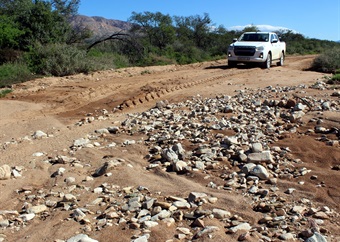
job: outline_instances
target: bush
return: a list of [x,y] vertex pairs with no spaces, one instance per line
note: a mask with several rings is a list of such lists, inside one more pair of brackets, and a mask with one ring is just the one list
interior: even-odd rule
[[327,83],[330,84],[340,84],[340,73],[336,74],[334,74],[329,80]]
[[97,69],[87,61],[86,56],[86,51],[79,49],[76,47],[65,44],[50,44],[45,46],[41,45],[36,45],[27,53],[26,58],[30,68],[34,73],[44,75],[62,76],[71,75],[78,73],[88,73]]
[[318,56],[318,57],[314,59],[311,69],[317,71],[319,71],[327,73],[335,73],[337,69],[340,69],[340,48],[338,47],[336,48],[330,49],[326,51],[322,54]]
[[100,70],[116,68],[122,68],[130,66],[130,64],[127,56],[116,53],[113,53],[105,52],[95,49],[91,49],[87,56],[87,58],[90,63],[94,63],[95,64],[91,64],[95,70]]
[[172,59],[165,56],[161,56],[156,54],[150,53],[147,57],[142,60],[140,64],[142,66],[150,66],[161,65],[165,65],[176,64],[176,61]]
[[18,61],[20,60],[22,56],[22,52],[17,50],[6,48],[2,49],[0,49],[0,65],[5,63]]
[[34,78],[26,64],[21,63],[17,62],[15,63],[7,63],[0,66],[0,88],[9,87],[13,84],[17,83],[21,83],[29,80],[33,78]]
[[10,89],[3,89],[5,90],[0,90],[0,98],[2,98],[6,96],[8,94],[12,92],[12,90]]

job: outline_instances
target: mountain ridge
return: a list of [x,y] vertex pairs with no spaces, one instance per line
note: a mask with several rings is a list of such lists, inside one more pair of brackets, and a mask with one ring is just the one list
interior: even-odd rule
[[131,28],[132,24],[128,22],[124,21],[111,19],[107,19],[103,17],[97,16],[93,16],[91,17],[83,15],[76,15],[70,19],[70,22],[72,26],[76,26],[82,28],[88,28],[93,33],[94,37],[98,37],[110,35],[113,33],[117,32],[126,31]]

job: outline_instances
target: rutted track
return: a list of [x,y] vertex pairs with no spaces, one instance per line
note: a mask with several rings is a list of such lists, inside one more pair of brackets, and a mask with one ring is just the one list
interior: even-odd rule
[[98,72],[87,75],[82,74],[63,78],[44,78],[21,84],[14,87],[15,91],[11,97],[17,100],[43,104],[45,108],[42,112],[46,115],[57,115],[71,122],[87,114],[103,109],[127,112],[133,108],[139,109],[148,108],[160,99],[181,100],[198,94],[203,95],[212,95],[218,91],[228,95],[238,88],[251,87],[262,87],[270,85],[301,82],[298,76],[302,74],[307,81],[313,81],[317,75],[318,79],[322,74],[303,71],[315,56],[299,56],[297,57],[288,57],[284,67],[274,67],[269,70],[242,67],[236,68],[228,68],[225,60],[214,61],[181,66],[175,65],[147,67],[136,67]]
[[222,80],[226,80],[226,78],[237,75],[253,71],[250,69],[241,69],[233,72],[229,71],[225,74],[220,74],[209,77],[207,77],[197,80],[191,82],[191,79],[183,80],[179,80],[185,83],[169,85],[165,87],[155,91],[148,92],[144,92],[138,95],[123,101],[118,107],[121,110],[131,107],[137,106],[151,101],[160,99],[171,93],[172,94],[177,91],[191,88],[195,86],[204,85],[208,85],[215,82]]

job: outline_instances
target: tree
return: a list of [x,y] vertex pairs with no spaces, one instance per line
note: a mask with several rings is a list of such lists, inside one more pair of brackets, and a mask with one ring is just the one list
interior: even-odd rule
[[5,15],[1,15],[0,18],[0,49],[11,48],[15,49],[19,47],[19,41],[18,41],[20,37],[24,32],[18,29],[17,25],[13,22],[13,20]]
[[156,46],[159,50],[163,50],[165,47],[173,42],[175,38],[175,32],[174,28],[172,24],[172,19],[169,15],[165,15],[159,12],[154,13],[148,12],[140,13],[133,12],[131,17],[129,19],[130,22],[134,24],[134,25],[130,31],[140,33],[140,37],[141,36],[145,35],[148,41],[151,46]]
[[79,5],[80,4],[80,0],[50,0],[54,9],[62,16],[66,18],[69,18],[77,14]]
[[260,30],[256,25],[252,24],[251,25],[246,27],[241,31],[244,32],[259,32]]
[[211,22],[212,22],[208,14],[206,13],[205,12],[203,16],[198,15],[186,17],[181,17],[175,16],[174,19],[176,26],[176,31],[178,38],[179,38],[185,41],[193,41],[195,45],[199,48],[203,48],[203,49],[207,47],[209,42],[209,34],[212,30],[211,26]]
[[205,48],[209,42],[209,32],[211,31],[211,27],[210,25],[212,21],[207,13],[203,13],[205,14],[203,16],[197,15],[189,17],[190,19],[190,23],[193,30],[193,36],[196,43],[197,47],[201,48]]
[[19,42],[20,49],[26,50],[36,42],[43,44],[54,43],[64,43],[71,39],[75,39],[74,34],[79,32],[74,32],[68,21],[70,17],[77,13],[78,6],[80,1],[78,0],[21,0],[2,0],[0,4],[0,14],[11,17],[16,24],[18,29],[22,32]]
[[175,23],[176,35],[177,40],[181,41],[183,43],[189,44],[194,43],[193,36],[193,30],[191,27],[190,18],[188,17],[178,16],[174,16],[173,18]]

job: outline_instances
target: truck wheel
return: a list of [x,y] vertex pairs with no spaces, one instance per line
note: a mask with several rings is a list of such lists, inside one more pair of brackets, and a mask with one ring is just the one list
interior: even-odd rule
[[283,52],[280,58],[279,62],[277,62],[277,66],[283,66],[284,64],[284,59],[285,57]]
[[262,64],[262,67],[266,69],[269,69],[271,66],[271,60],[272,62],[271,57],[271,53],[268,53],[266,61]]

